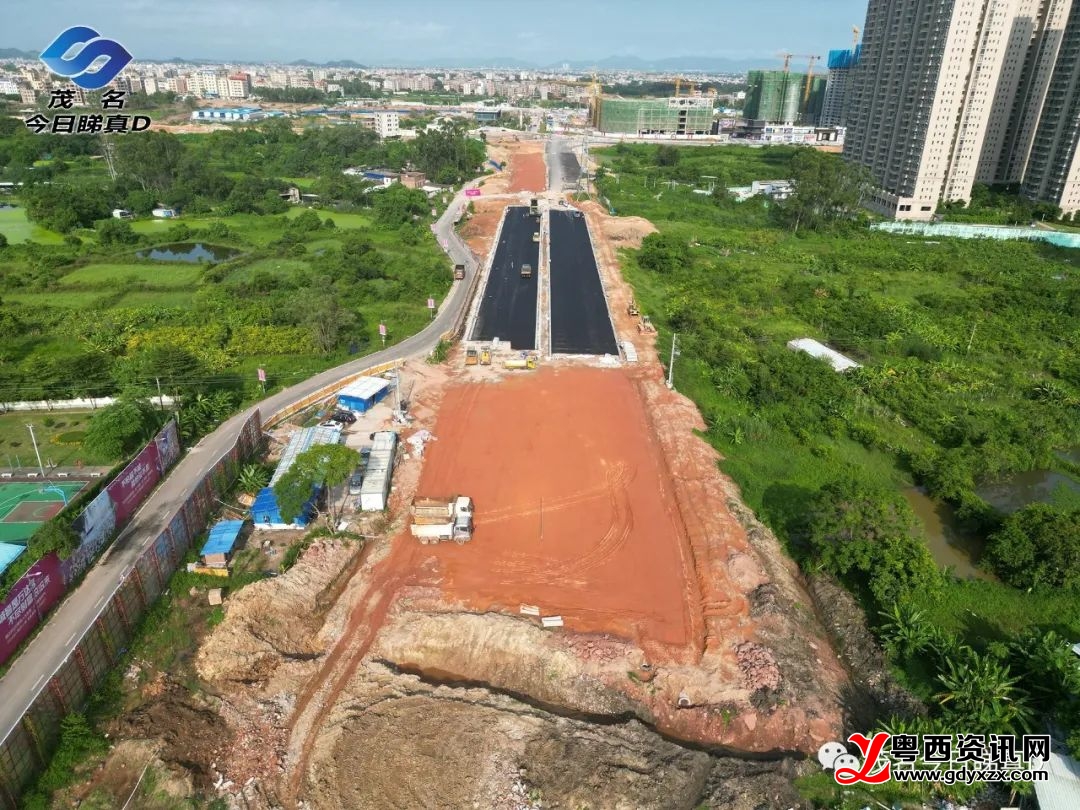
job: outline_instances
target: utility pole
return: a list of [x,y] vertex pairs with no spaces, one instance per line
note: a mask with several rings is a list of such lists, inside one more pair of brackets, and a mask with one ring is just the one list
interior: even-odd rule
[[675,357],[678,356],[677,345],[677,333],[673,333],[672,339],[672,343],[667,384],[667,389],[673,389],[673,378]]
[[978,324],[977,319],[973,324],[966,350],[966,354],[970,354],[970,352],[975,334]]
[[34,432],[33,425],[28,423],[27,425],[31,436],[32,442],[42,478],[44,478],[45,474]]
[[155,377],[159,399],[159,407],[162,412],[164,412],[163,398],[162,393],[160,381],[160,377]]

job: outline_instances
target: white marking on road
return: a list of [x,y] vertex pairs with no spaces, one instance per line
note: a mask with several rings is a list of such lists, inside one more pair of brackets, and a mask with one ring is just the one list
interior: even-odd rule
[[71,635],[67,640],[65,643],[65,646],[69,645],[75,638],[77,634],[78,631],[74,631]]
[[44,674],[39,677],[39,678],[34,684],[30,691],[32,692],[36,692],[41,684],[45,678]]
[[106,596],[104,595],[103,594],[95,604],[94,606],[95,608],[99,607],[105,602]]

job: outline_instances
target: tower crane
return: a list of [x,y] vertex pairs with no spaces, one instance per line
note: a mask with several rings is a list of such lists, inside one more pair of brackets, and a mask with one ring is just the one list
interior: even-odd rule
[[861,32],[861,29],[856,25],[852,25],[853,37],[853,49],[858,46]]
[[687,96],[693,96],[695,91],[695,83],[691,81],[687,80],[680,76],[675,78],[674,85],[674,96],[679,98],[681,85],[685,82],[689,89]]
[[808,59],[808,66],[803,97],[803,107],[805,108],[809,99],[815,63],[822,58],[820,56],[813,55],[805,57]]

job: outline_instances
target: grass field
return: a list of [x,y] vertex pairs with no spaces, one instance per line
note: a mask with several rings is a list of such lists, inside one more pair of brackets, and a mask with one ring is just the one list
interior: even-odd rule
[[[82,411],[35,412],[11,412],[0,415],[0,469],[8,470],[20,465],[25,469],[35,469],[36,461],[27,424],[33,425],[43,462],[55,464],[60,467],[74,467],[80,464],[91,467],[110,467],[117,459],[102,458],[88,453],[76,442],[78,436],[64,436],[85,431],[92,412]],[[73,443],[62,443],[58,437],[63,437]]]
[[152,306],[189,308],[191,304],[192,291],[183,289],[154,291],[156,290],[135,291],[124,294],[113,306],[119,308],[132,308]]
[[61,235],[43,228],[28,221],[24,207],[18,205],[14,208],[0,208],[0,232],[7,238],[8,242],[13,244],[25,242],[30,240],[46,244],[61,244],[63,240]]
[[139,264],[94,264],[79,268],[65,275],[60,281],[60,286],[91,286],[124,284],[130,280],[163,288],[191,287],[198,281],[202,268],[196,264],[173,263],[168,265],[160,264],[151,265]]
[[227,282],[247,281],[257,274],[270,274],[282,278],[286,278],[297,272],[309,269],[308,263],[302,260],[274,257],[258,260],[232,270],[226,277]]
[[0,542],[26,541],[36,528],[57,513],[74,496],[86,486],[85,482],[50,482],[0,483]]
[[99,290],[74,290],[59,292],[52,291],[36,293],[20,292],[3,293],[3,301],[22,304],[34,307],[46,307],[80,309],[100,309],[100,301],[106,297],[105,291]]

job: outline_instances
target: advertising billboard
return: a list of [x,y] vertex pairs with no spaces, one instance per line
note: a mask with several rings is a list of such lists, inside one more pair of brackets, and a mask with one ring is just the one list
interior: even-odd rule
[[139,454],[105,489],[114,503],[117,525],[125,525],[138,507],[160,479],[161,475],[156,442],[151,442]]
[[66,588],[60,560],[53,551],[35,563],[11,589],[7,597],[0,605],[0,665],[3,665],[38,624],[41,619],[66,592]]
[[163,474],[180,456],[180,444],[176,420],[171,421],[163,428],[155,438],[154,442],[157,446],[158,458],[160,470]]
[[80,546],[71,556],[62,563],[65,583],[70,585],[84,571],[116,529],[117,521],[113,502],[107,491],[103,490],[91,501],[80,515],[73,521],[72,528],[81,538]]

